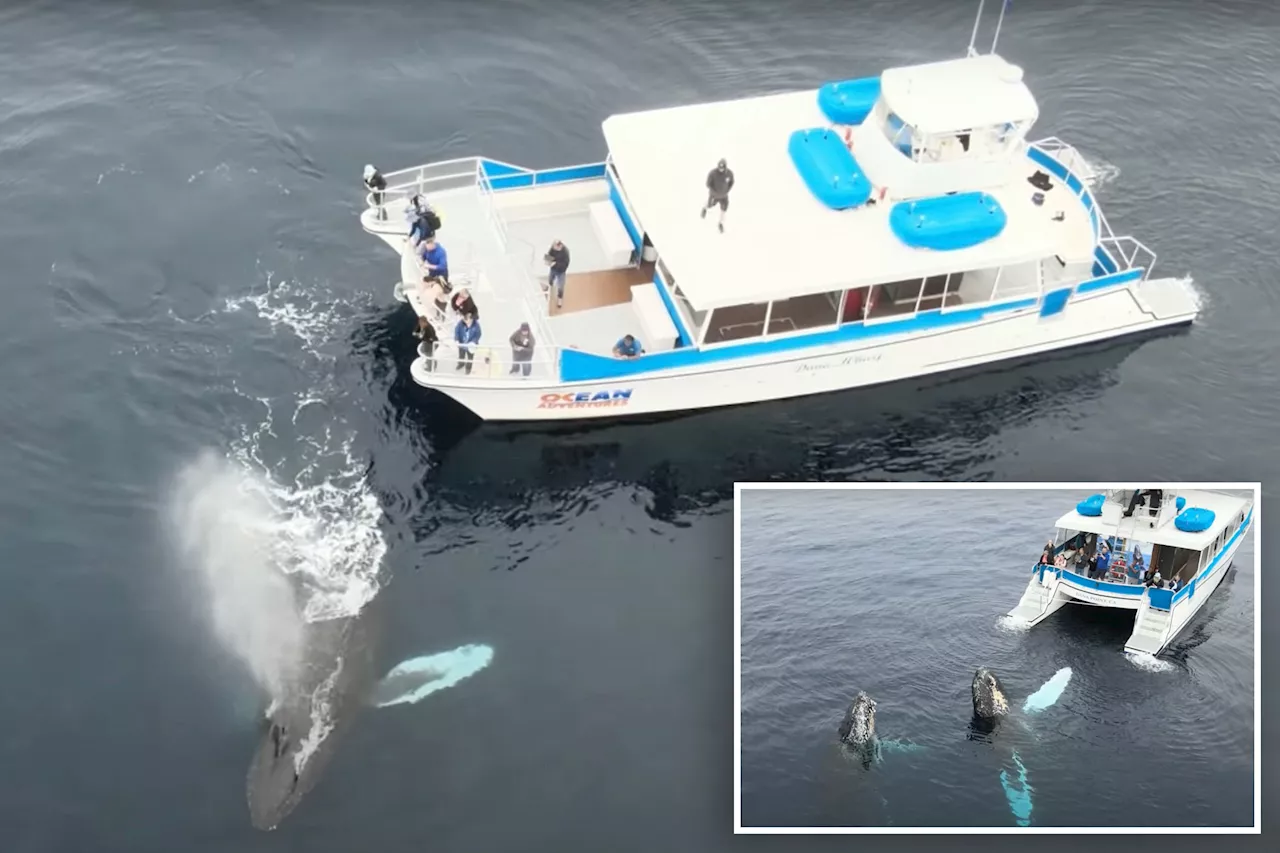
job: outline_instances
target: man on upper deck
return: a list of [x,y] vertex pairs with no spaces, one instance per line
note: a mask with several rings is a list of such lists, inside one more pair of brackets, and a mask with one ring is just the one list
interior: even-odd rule
[[735,183],[734,173],[727,166],[726,159],[720,159],[715,168],[709,172],[706,181],[706,185],[708,192],[708,199],[701,212],[701,217],[705,218],[706,212],[714,206],[720,206],[720,211],[718,227],[720,232],[724,233],[724,223],[729,201],[729,194]]

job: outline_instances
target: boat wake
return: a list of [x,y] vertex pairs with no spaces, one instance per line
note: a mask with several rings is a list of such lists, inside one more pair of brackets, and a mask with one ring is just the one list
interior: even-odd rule
[[1133,665],[1145,671],[1152,672],[1167,672],[1177,669],[1173,664],[1147,653],[1126,651],[1125,656]]
[[1029,621],[1010,615],[1006,615],[999,618],[996,622],[996,628],[1001,631],[1007,633],[1023,633],[1029,630],[1032,624]]
[[461,646],[446,652],[413,658],[402,662],[393,667],[374,689],[370,704],[380,708],[409,703],[417,703],[432,694],[456,685],[486,668],[492,660],[493,650],[489,645],[477,644]]

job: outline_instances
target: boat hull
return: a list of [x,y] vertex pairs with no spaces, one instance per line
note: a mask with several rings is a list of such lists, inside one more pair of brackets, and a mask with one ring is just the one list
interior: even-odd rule
[[[487,422],[590,420],[707,409],[820,394],[998,363],[1192,323],[1196,313],[1195,300],[1188,283],[1175,281],[1187,291],[1183,311],[1156,316],[1143,309],[1130,284],[1073,301],[1053,319],[1042,319],[1036,309],[994,317],[966,326],[775,354],[770,357],[731,359],[684,369],[589,382],[550,383],[516,379],[469,381],[446,361],[429,373],[422,359],[415,360],[410,371],[418,384],[441,391]],[[1161,283],[1149,281],[1138,288]]]

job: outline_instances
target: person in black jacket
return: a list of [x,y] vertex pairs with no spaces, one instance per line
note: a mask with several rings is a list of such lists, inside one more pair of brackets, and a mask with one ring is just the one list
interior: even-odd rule
[[701,217],[705,218],[706,212],[714,206],[720,206],[720,213],[718,227],[723,234],[725,217],[729,203],[729,194],[735,183],[734,173],[727,166],[726,160],[720,159],[715,168],[709,172],[706,181],[706,185],[708,192],[708,199],[701,212]]
[[385,199],[384,192],[387,186],[386,180],[372,164],[367,164],[364,169],[364,181],[367,187],[373,194],[373,200],[378,210],[378,219],[386,220],[386,212],[384,204]]
[[430,372],[434,372],[435,364],[434,353],[439,340],[437,332],[433,325],[426,316],[420,316],[418,324],[413,335],[421,341],[420,354],[424,356],[426,369]]
[[470,314],[474,319],[479,320],[479,313],[475,302],[466,288],[459,288],[455,294],[451,298],[450,303],[456,314],[460,316]]
[[567,271],[570,261],[569,251],[562,241],[557,239],[551,246],[544,259],[550,268],[549,277],[549,287],[556,292],[557,308],[562,307],[566,276]]

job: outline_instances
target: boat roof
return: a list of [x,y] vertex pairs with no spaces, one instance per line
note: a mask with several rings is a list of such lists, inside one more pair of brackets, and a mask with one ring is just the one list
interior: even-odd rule
[[[612,160],[636,218],[676,282],[696,310],[784,299],[802,295],[1034,261],[1059,253],[1064,233],[1042,208],[1036,208],[1023,184],[1032,171],[1022,156],[1010,160],[1010,178],[1005,188],[986,189],[1004,207],[1009,221],[1001,234],[974,247],[943,252],[908,247],[893,234],[888,221],[891,203],[837,212],[814,198],[789,156],[788,143],[794,130],[831,126],[817,104],[817,89],[614,115],[602,124]],[[699,213],[706,200],[706,176],[722,157],[736,176],[723,234],[717,232],[714,208],[703,221]]]
[[[1214,491],[1192,490],[1175,490],[1176,495],[1186,499],[1186,508],[1199,507],[1215,512],[1214,522],[1208,530],[1200,532],[1183,532],[1174,525],[1172,517],[1154,530],[1139,524],[1131,534],[1127,523],[1124,528],[1127,538],[1141,542],[1199,551],[1211,544],[1228,523],[1252,504],[1249,497]],[[1102,516],[1083,516],[1073,509],[1058,520],[1056,527],[1109,536],[1116,535],[1121,518],[1122,507],[1117,502],[1109,501],[1104,505]]]
[[938,134],[1013,123],[1034,122],[1039,116],[1036,100],[1024,82],[1022,70],[994,53],[925,64],[888,69],[881,75],[881,93],[887,105],[906,124],[923,133]]

